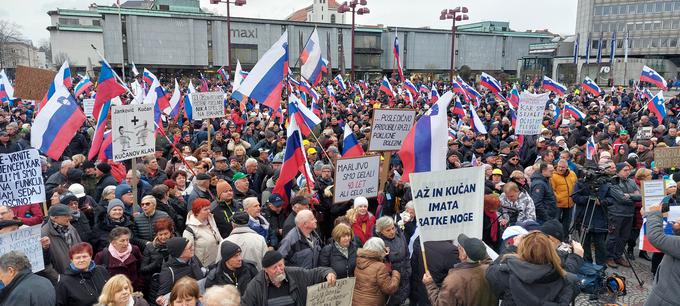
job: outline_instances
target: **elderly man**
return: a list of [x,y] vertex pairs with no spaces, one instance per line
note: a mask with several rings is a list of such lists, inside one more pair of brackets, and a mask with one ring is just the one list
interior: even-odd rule
[[290,231],[281,242],[278,251],[284,256],[287,264],[294,266],[310,269],[316,267],[318,264],[319,255],[321,250],[321,239],[315,231],[317,227],[317,221],[313,213],[309,210],[303,210],[298,212],[295,218],[296,228]]
[[641,194],[635,182],[629,178],[631,170],[630,165],[624,162],[616,164],[616,176],[614,177],[608,192],[605,198],[607,202],[608,222],[609,231],[606,244],[608,255],[607,265],[615,269],[619,265],[626,267],[631,267],[622,257],[625,245],[632,230],[633,221],[633,217],[635,213],[635,206],[634,202],[641,201]]
[[326,281],[330,287],[336,284],[336,276],[331,268],[323,267],[311,269],[306,269],[298,267],[286,267],[282,254],[276,251],[268,251],[262,260],[264,271],[260,272],[250,283],[242,299],[242,305],[248,306],[265,305],[290,305],[301,306],[306,305],[307,287],[319,283]]
[[82,242],[80,237],[77,231],[70,223],[72,216],[71,212],[68,206],[61,204],[57,204],[50,207],[48,211],[49,220],[41,227],[41,237],[49,237],[50,243],[49,250],[50,262],[45,264],[52,267],[46,268],[46,273],[53,282],[56,282],[58,275],[65,273],[68,268],[70,263],[69,252],[70,247],[78,243]]
[[249,215],[249,219],[248,226],[263,237],[269,246],[273,246],[277,244],[276,235],[271,232],[270,225],[268,221],[261,213],[261,205],[256,197],[248,197],[243,200],[243,210]]
[[141,172],[136,169],[133,176],[133,171],[132,169],[127,172],[125,179],[125,182],[131,187],[137,185],[137,203],[141,202],[142,197],[149,194],[151,190],[152,186],[146,181],[141,179]]
[[47,192],[58,186],[65,184],[67,181],[67,174],[69,170],[74,168],[73,162],[69,160],[64,160],[61,164],[58,172],[56,172],[48,177],[48,178],[45,182],[45,191]]
[[218,179],[226,180],[230,180],[233,175],[232,170],[231,172],[228,168],[227,162],[227,158],[223,156],[219,156],[215,158],[215,167],[210,171],[216,175]]
[[250,182],[247,174],[240,172],[236,172],[233,176],[232,180],[235,188],[234,193],[234,198],[236,202],[242,203],[245,198],[252,197],[257,197],[257,193],[250,188]]
[[[226,240],[239,246],[242,251],[242,255],[243,259],[251,261],[255,263],[258,270],[262,270],[261,261],[263,256],[268,249],[265,239],[248,226],[249,216],[246,212],[237,212],[232,217],[232,222],[234,228],[229,236],[223,240],[222,245]],[[217,262],[220,262],[221,258],[221,251],[217,257]]]
[[470,238],[463,234],[458,235],[458,257],[460,262],[450,269],[440,288],[434,282],[429,272],[426,272],[423,277],[423,282],[427,288],[429,299],[432,305],[498,305],[498,300],[494,295],[485,277],[485,274],[488,267],[488,258],[486,247],[482,241],[476,238]]
[[242,252],[239,246],[229,241],[224,241],[220,247],[221,259],[215,267],[211,269],[207,275],[206,280],[205,287],[210,287],[216,285],[236,285],[241,295],[244,293],[250,281],[255,277],[258,272],[254,262],[244,261],[242,257]]
[[153,241],[155,235],[154,232],[154,223],[161,218],[170,218],[170,216],[165,212],[156,209],[157,201],[155,197],[151,195],[148,195],[143,197],[140,204],[141,212],[134,217],[134,236],[139,247],[143,248]]
[[4,288],[0,293],[0,305],[16,305],[39,306],[47,306],[56,304],[56,296],[54,287],[46,278],[36,275],[31,272],[31,264],[27,256],[23,253],[19,251],[10,251],[0,257],[0,280],[4,284]]
[[290,204],[292,208],[291,212],[286,219],[283,224],[282,232],[282,236],[285,237],[291,230],[295,228],[295,218],[298,212],[304,210],[310,210],[309,200],[303,196],[296,196],[291,199]]
[[200,173],[196,175],[195,180],[191,194],[189,196],[187,203],[187,208],[189,211],[191,210],[193,201],[199,198],[207,199],[211,202],[215,200],[209,190],[210,184],[210,176],[204,173]]

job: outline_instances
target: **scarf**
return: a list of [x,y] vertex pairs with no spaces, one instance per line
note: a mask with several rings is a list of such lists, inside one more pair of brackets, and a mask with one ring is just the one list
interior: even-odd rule
[[341,246],[338,242],[334,242],[335,246],[345,257],[346,258],[348,258],[348,248],[344,247]]
[[72,237],[69,233],[69,226],[67,226],[61,225],[55,222],[53,222],[53,227],[58,234],[63,237],[69,246],[72,244]]
[[96,266],[96,264],[93,259],[90,263],[90,265],[85,269],[87,270],[81,270],[76,267],[75,266],[72,262],[69,265],[69,269],[75,272],[91,272]]
[[127,248],[123,253],[119,252],[114,248],[112,244],[109,244],[108,248],[110,255],[121,262],[125,262],[125,261],[131,254],[132,249],[132,245],[130,244],[129,243]]
[[498,241],[498,227],[499,223],[497,219],[498,217],[497,212],[495,211],[489,211],[485,210],[484,213],[490,220],[491,224],[490,236],[493,242]]
[[372,237],[373,230],[375,223],[375,219],[370,218],[370,213],[367,213],[363,215],[356,215],[356,220],[352,225],[353,231],[360,240],[363,245],[368,239]]

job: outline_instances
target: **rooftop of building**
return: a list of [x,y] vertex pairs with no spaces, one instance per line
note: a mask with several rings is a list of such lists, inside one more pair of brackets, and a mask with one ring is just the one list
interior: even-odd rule
[[[312,9],[312,5],[308,5],[310,6],[305,7],[294,12],[287,17],[286,16],[286,20],[291,21],[302,22],[306,21],[307,17],[307,13],[311,11]],[[337,10],[337,8],[341,5],[338,3],[334,0],[328,0],[328,5],[329,9]]]

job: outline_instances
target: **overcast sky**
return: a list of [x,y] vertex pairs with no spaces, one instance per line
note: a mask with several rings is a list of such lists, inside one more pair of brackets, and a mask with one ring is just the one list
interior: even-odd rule
[[[575,29],[577,0],[465,0],[461,1],[425,0],[416,1],[404,0],[368,0],[371,14],[357,17],[357,24],[382,24],[392,26],[446,28],[450,28],[450,21],[439,21],[439,11],[459,5],[469,7],[470,22],[493,20],[498,21],[509,21],[511,29],[519,31],[547,29],[554,33],[563,34],[573,34]],[[114,0],[2,0],[0,7],[0,19],[11,21],[19,25],[24,37],[33,40],[35,44],[44,39],[49,39],[49,33],[45,28],[50,25],[50,19],[46,12],[57,8],[86,9],[93,2],[103,5],[112,5]],[[274,19],[283,19],[296,10],[312,4],[312,0],[248,0],[248,5],[241,7],[232,7],[231,13],[235,16]],[[202,7],[209,7],[209,0],[201,0]],[[225,4],[219,4],[218,10],[225,11]],[[350,20],[349,13],[346,18]]]

